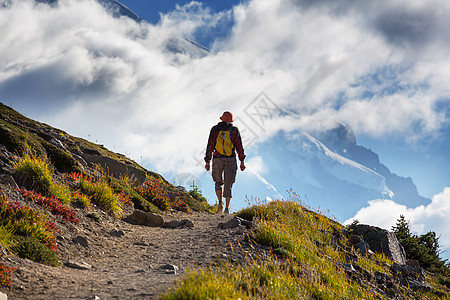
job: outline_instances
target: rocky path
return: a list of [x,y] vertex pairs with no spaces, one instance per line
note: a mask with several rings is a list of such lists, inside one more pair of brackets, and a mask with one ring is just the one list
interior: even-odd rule
[[87,269],[77,269],[71,266],[52,267],[9,256],[7,259],[11,265],[20,266],[13,277],[14,285],[10,288],[2,288],[2,292],[6,293],[9,299],[156,299],[173,285],[175,281],[184,275],[187,269],[197,266],[204,267],[212,266],[215,261],[223,259],[234,261],[240,260],[246,251],[237,244],[242,242],[245,232],[242,228],[228,229],[218,229],[218,223],[230,220],[232,216],[224,216],[202,213],[185,214],[176,212],[164,215],[165,220],[190,218],[193,222],[195,227],[173,229],[135,225],[119,220],[103,221],[99,223],[87,218],[81,224],[69,226],[58,238],[58,252],[62,262],[66,263],[70,261],[78,264],[80,268],[85,264]]

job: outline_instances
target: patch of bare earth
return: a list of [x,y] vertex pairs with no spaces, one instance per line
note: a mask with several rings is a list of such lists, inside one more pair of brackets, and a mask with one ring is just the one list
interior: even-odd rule
[[215,262],[225,259],[237,263],[244,259],[251,247],[243,241],[247,231],[241,228],[229,229],[219,229],[217,224],[233,219],[231,215],[223,216],[196,212],[188,214],[179,212],[172,212],[162,215],[167,222],[173,219],[190,219],[194,224],[194,228],[182,228],[174,229],[136,225],[104,216],[104,220],[99,222],[83,216],[79,225],[65,224],[58,238],[58,254],[62,263],[72,262],[80,264],[87,264],[87,269],[79,269],[69,266],[52,267],[11,256],[1,258],[5,264],[18,267],[11,280],[15,283],[9,288],[3,287],[2,291],[8,295],[9,299],[155,299],[165,292],[192,267],[206,267],[213,266]]

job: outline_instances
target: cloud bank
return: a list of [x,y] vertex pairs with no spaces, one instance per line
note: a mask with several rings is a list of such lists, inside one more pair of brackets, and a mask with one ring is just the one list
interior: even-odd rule
[[429,231],[434,231],[440,238],[440,244],[446,252],[444,255],[449,258],[450,242],[450,221],[448,217],[450,213],[450,187],[446,187],[441,193],[434,196],[430,204],[426,206],[419,206],[415,208],[409,208],[403,205],[400,205],[390,200],[374,200],[369,202],[369,206],[359,210],[355,216],[345,221],[344,224],[349,224],[355,219],[362,223],[370,224],[390,230],[394,226],[401,215],[403,215],[410,221],[411,231],[417,234],[423,234]]
[[[427,1],[381,1],[376,4],[366,1],[340,1],[338,6],[333,1],[269,0],[252,0],[236,6],[230,11],[213,13],[198,2],[192,2],[162,16],[160,24],[137,23],[126,17],[114,18],[94,0],[62,0],[54,7],[28,0],[10,0],[8,6],[0,9],[0,96],[2,101],[33,117],[77,135],[104,144],[160,171],[173,172],[198,172],[209,130],[224,110],[232,110],[243,125],[248,125],[247,135],[252,134],[261,140],[281,129],[287,130],[324,128],[336,120],[350,124],[357,133],[375,136],[402,136],[413,141],[435,134],[448,123],[448,112],[439,109],[449,102],[450,88],[446,82],[450,74],[450,57],[446,54],[450,43],[450,4],[443,0]],[[193,39],[209,32],[230,32],[213,42],[211,54],[204,56],[193,56],[185,51],[170,51],[168,41],[183,40],[181,36]],[[270,97],[271,103],[287,112],[274,117],[262,128],[248,117],[249,106],[261,92]]]

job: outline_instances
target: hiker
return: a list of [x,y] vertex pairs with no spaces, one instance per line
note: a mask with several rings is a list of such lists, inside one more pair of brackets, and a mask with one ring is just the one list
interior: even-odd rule
[[222,213],[223,207],[223,197],[226,199],[224,213],[229,214],[229,206],[232,196],[232,186],[236,178],[237,168],[236,151],[240,162],[240,168],[243,172],[245,168],[244,160],[245,158],[244,150],[242,144],[240,133],[237,127],[233,126],[233,114],[226,110],[220,118],[222,122],[220,122],[211,129],[208,141],[204,160],[206,162],[205,167],[208,172],[210,169],[210,162],[212,158],[212,177],[215,183],[215,190],[219,202],[218,206],[217,213]]

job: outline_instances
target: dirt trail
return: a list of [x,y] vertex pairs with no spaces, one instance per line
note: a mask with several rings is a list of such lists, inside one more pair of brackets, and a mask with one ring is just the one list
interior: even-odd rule
[[[52,267],[9,256],[4,263],[19,266],[13,277],[14,285],[10,288],[2,288],[2,292],[6,293],[10,299],[155,299],[170,288],[176,280],[183,276],[188,268],[194,266],[206,267],[219,259],[240,260],[245,250],[237,250],[238,241],[242,243],[245,232],[241,229],[219,229],[217,224],[230,220],[233,216],[223,216],[196,212],[189,214],[176,212],[163,215],[165,220],[190,218],[194,223],[194,228],[186,228],[174,229],[149,227],[130,224],[121,220],[108,219],[99,223],[86,217],[79,225],[69,225],[58,239],[58,253],[62,262],[72,261],[88,263],[92,269],[83,270],[71,268],[66,266]],[[88,242],[88,248],[72,241],[77,236],[85,237]],[[166,263],[179,267],[177,271],[161,269]],[[111,236],[110,232],[115,229],[123,231],[124,235],[119,237]],[[234,245],[232,250],[230,244]]]

